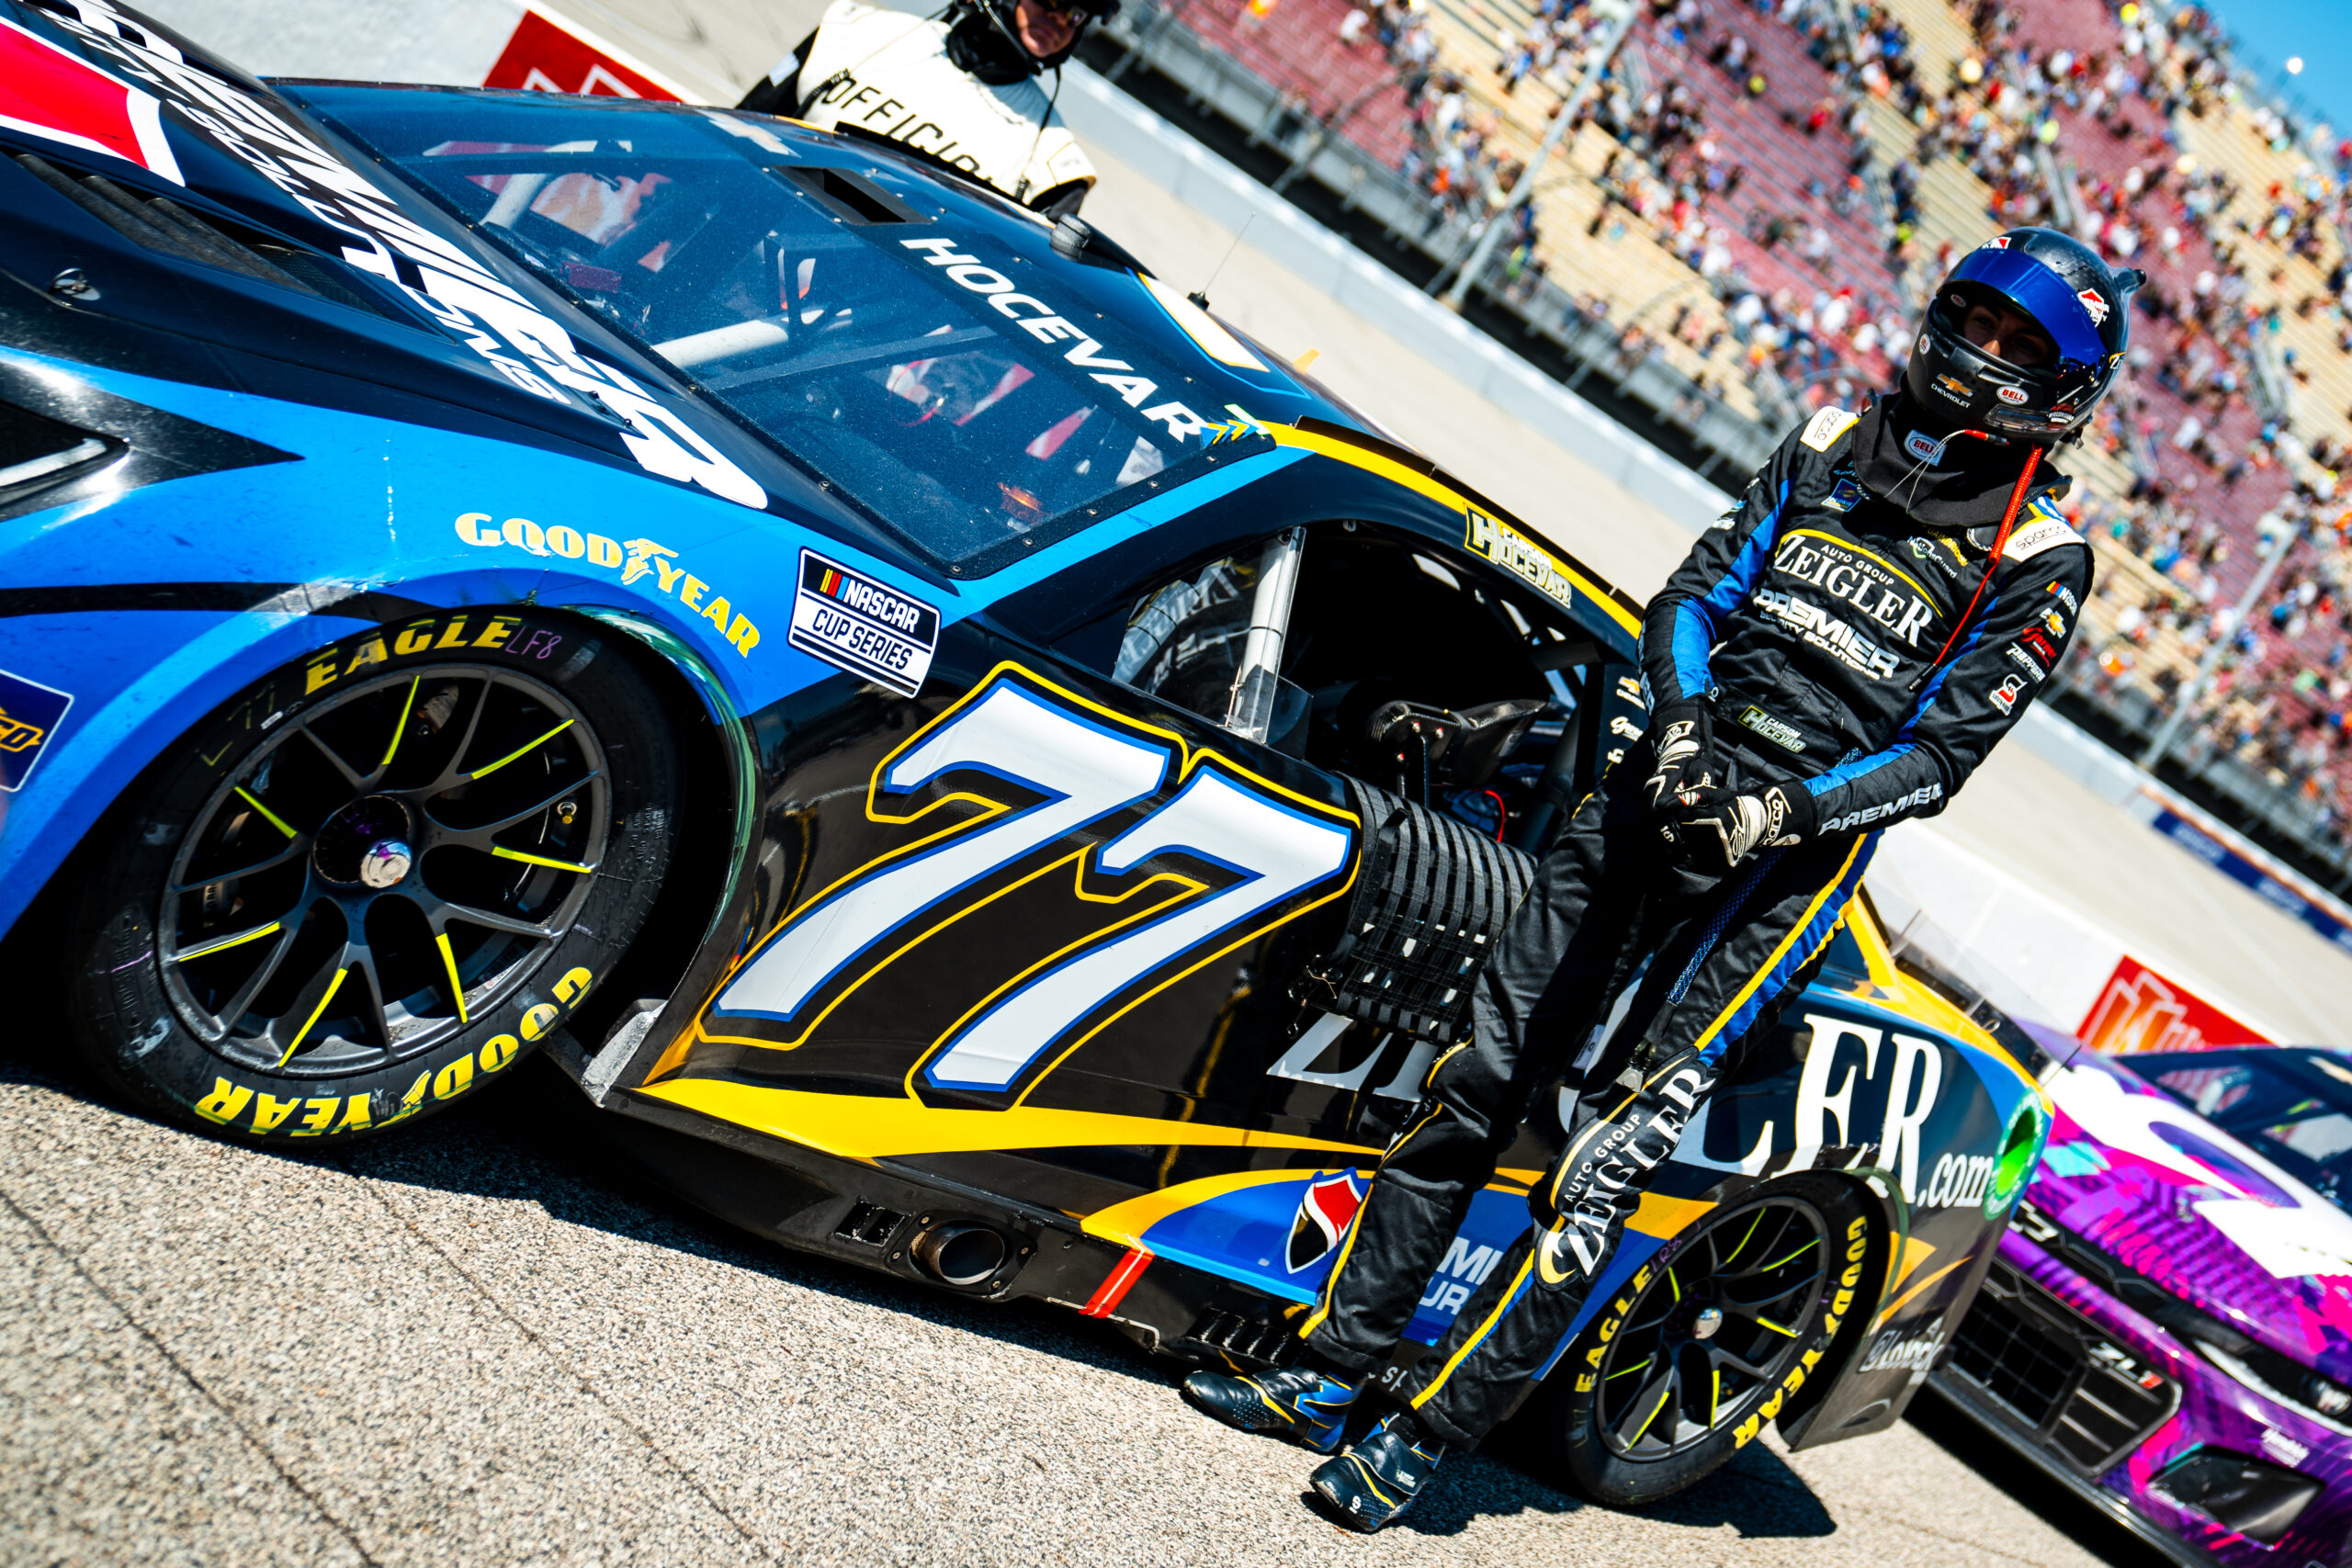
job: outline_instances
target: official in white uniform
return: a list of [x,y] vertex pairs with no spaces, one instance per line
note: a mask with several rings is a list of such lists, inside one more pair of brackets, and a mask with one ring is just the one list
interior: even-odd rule
[[1039,76],[1062,66],[1090,23],[1115,14],[1119,0],[956,0],[942,13],[921,18],[849,0],[833,0],[818,28],[745,96],[739,107],[797,118],[821,130],[853,126],[897,141],[969,173],[1031,208],[1056,218],[1076,210],[1098,176],[1095,168],[1059,117]]

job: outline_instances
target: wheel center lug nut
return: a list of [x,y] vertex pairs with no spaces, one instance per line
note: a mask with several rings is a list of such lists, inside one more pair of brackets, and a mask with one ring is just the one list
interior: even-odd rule
[[1702,1340],[1713,1337],[1722,1326],[1724,1314],[1721,1309],[1711,1305],[1701,1310],[1693,1319],[1691,1332],[1694,1337]]
[[379,890],[394,886],[406,877],[413,863],[413,854],[409,846],[398,839],[385,839],[371,844],[362,854],[359,865],[359,880],[365,886]]

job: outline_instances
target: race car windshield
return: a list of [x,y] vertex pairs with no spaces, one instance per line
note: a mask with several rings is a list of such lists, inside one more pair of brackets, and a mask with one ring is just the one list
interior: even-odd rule
[[301,100],[591,310],[733,408],[820,477],[946,564],[981,562],[1021,536],[1155,475],[1220,433],[1190,412],[1176,377],[1045,269],[1013,254],[984,224],[957,226],[939,189],[881,161],[825,169],[810,160],[842,148],[789,144],[764,122],[716,112],[583,107],[537,95],[501,97],[303,87]]
[[2180,1103],[2235,1136],[2342,1208],[2352,1209],[2352,1062],[2335,1052],[2291,1047],[2125,1055],[2117,1060]]

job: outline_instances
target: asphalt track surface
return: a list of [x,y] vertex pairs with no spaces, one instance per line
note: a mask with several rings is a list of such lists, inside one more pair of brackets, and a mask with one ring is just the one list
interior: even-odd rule
[[[1302,1501],[1311,1455],[1215,1427],[1176,1400],[1177,1368],[1068,1313],[1029,1305],[996,1309],[788,1252],[710,1223],[632,1175],[543,1065],[400,1138],[313,1157],[235,1147],[163,1125],[106,1101],[61,1068],[58,1021],[36,997],[0,1045],[0,1563],[1371,1562],[1841,1565],[2154,1563],[2151,1554],[1927,1396],[1888,1434],[1791,1456],[1769,1436],[1698,1489],[1636,1515],[1587,1506],[1498,1451],[1454,1457],[1406,1522],[1369,1541],[1320,1520]],[[1320,348],[1316,373],[1638,594],[1650,591],[1688,545],[1679,527],[1243,244],[1217,279],[1218,309],[1283,352]],[[2120,920],[2194,862],[2030,759],[2000,757],[1946,820],[1974,846],[2034,876],[2017,822],[2090,852],[2121,892],[2086,877],[2068,896]],[[590,17],[660,64],[745,81],[806,28],[792,7],[647,3],[635,18],[600,8]],[[1113,164],[1088,212],[1190,288],[1233,237]],[[2266,906],[2198,867],[2214,929],[2245,932],[2301,991],[2343,994],[2341,960],[2266,937]],[[201,4],[163,4],[167,19],[204,38]],[[322,71],[317,62],[247,59],[264,71]]]
[[1792,1457],[1759,1442],[1700,1488],[1637,1515],[1587,1506],[1498,1455],[1456,1456],[1399,1527],[1368,1540],[1322,1520],[1301,1501],[1312,1456],[1213,1425],[1178,1402],[1175,1369],[1065,1311],[978,1304],[772,1247],[706,1221],[628,1176],[566,1104],[570,1088],[541,1065],[408,1136],[310,1158],[230,1146],[100,1103],[47,1065],[43,1029],[17,1035],[0,1063],[0,1553],[7,1563],[1354,1563],[1892,1565],[2143,1563],[2119,1529],[2029,1483],[2007,1497],[2009,1461],[1957,1417],[1932,1410],[1877,1438]]

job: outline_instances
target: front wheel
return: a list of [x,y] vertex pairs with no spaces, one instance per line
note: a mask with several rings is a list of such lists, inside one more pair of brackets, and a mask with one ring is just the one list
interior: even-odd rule
[[614,635],[563,617],[472,610],[353,635],[260,682],[201,723],[134,785],[94,847],[71,930],[74,1041],[89,1066],[119,1090],[169,1114],[248,1137],[347,1140],[434,1111],[497,1076],[575,1009],[618,960],[654,903],[673,852],[679,800],[678,748],[659,693]]
[[1826,1355],[1840,1325],[1834,1314],[1840,1280],[1868,1252],[1873,1221],[1847,1183],[1816,1177],[1786,1182],[1719,1208],[1675,1240],[1585,1327],[1537,1395],[1532,1413],[1555,1460],[1578,1492],[1608,1506],[1634,1506],[1681,1491],[1724,1463],[1773,1419]]

